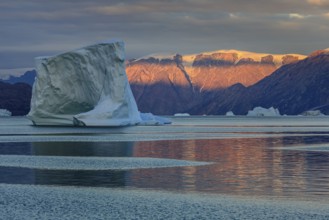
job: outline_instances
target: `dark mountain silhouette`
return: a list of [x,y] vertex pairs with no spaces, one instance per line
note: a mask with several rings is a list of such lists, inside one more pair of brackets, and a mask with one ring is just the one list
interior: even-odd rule
[[34,70],[33,70],[25,72],[22,76],[17,77],[13,76],[10,76],[9,79],[3,80],[0,79],[0,81],[4,81],[3,82],[12,84],[19,83],[25,83],[30,85],[31,87],[33,84],[35,79],[36,73],[36,71]]
[[285,65],[263,80],[256,84],[248,88],[247,99],[246,97],[244,103],[251,103],[255,106],[261,106],[268,107],[272,106],[279,109],[282,114],[299,114],[305,111],[319,109],[324,113],[329,114],[328,108],[329,104],[329,51],[325,50],[321,50],[313,53],[307,58],[294,64]]
[[0,109],[5,109],[9,110],[12,114],[14,116],[21,115],[25,115],[29,112],[30,106],[31,95],[32,91],[32,87],[29,85],[25,83],[20,83],[12,84],[1,82],[0,83]]
[[[166,56],[160,55],[154,57],[152,56],[131,61],[127,63],[126,72],[138,105],[139,109],[144,112],[151,112],[155,114],[172,114],[180,112],[187,112],[193,114],[225,114],[232,104],[225,95],[229,95],[233,97],[237,90],[240,90],[239,84],[241,87],[251,86],[270,74],[281,66],[290,63],[295,62],[306,57],[301,55],[281,55],[261,54],[243,51],[230,50],[230,51],[207,52],[203,54],[187,55],[181,55],[179,54]],[[227,108],[221,109],[223,103],[227,103]],[[219,103],[219,108],[215,107]],[[209,109],[205,108],[207,105]]]

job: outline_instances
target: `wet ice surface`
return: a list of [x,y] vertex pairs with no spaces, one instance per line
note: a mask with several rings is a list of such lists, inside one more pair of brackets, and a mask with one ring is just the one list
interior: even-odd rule
[[[222,219],[234,218],[239,219],[328,219],[329,201],[329,117],[272,117],[264,118],[242,117],[172,117],[173,124],[168,126],[140,126],[116,128],[46,127],[33,127],[30,122],[23,117],[0,118],[0,193],[5,196],[0,197],[0,211],[6,218],[58,218],[63,219],[63,213],[67,213],[66,219],[76,218],[81,219],[86,218],[155,219],[153,218]],[[32,195],[37,194],[41,195],[34,201]],[[79,206],[88,207],[82,210]]]
[[210,117],[176,117],[172,118],[173,124],[169,126],[140,126],[99,128],[91,127],[34,127],[29,120],[24,117],[6,117],[1,118],[0,131],[0,142],[57,142],[61,141],[72,142],[108,142],[137,141],[178,140],[196,139],[222,139],[248,137],[252,138],[259,137],[298,136],[302,135],[305,136],[322,134],[324,132],[329,133],[328,117],[302,117],[298,116],[292,117],[270,117],[266,118],[246,117]]

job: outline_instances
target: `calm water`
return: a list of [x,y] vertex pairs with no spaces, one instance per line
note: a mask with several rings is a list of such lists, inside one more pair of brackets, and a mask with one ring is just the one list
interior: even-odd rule
[[200,139],[180,140],[101,142],[8,142],[0,143],[0,155],[74,156],[125,157],[143,157],[164,158],[213,162],[213,164],[201,166],[129,170],[83,171],[35,169],[10,167],[0,167],[0,182],[14,184],[62,185],[79,186],[110,187],[156,189],[185,192],[203,192],[215,194],[226,194],[244,196],[265,196],[298,199],[312,199],[325,201],[329,196],[329,135],[325,132],[299,134],[297,137],[283,132],[273,136],[264,136],[250,138],[240,137],[221,139]]

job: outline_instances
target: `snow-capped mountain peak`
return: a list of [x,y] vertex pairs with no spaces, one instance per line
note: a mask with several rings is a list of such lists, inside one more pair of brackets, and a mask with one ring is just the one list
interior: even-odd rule
[[[181,56],[184,66],[203,65],[223,65],[221,64],[229,65],[227,64],[233,65],[251,63],[249,64],[263,63],[272,64],[278,67],[283,65],[289,63],[300,60],[306,58],[306,55],[296,54],[278,54],[264,53],[260,53],[230,49],[231,50],[224,50],[208,51],[200,53],[179,55],[178,53],[158,53],[147,55],[133,61],[134,62],[147,62],[147,61],[155,63],[165,61],[175,60],[177,55]],[[169,63],[167,62],[161,62],[164,63]]]

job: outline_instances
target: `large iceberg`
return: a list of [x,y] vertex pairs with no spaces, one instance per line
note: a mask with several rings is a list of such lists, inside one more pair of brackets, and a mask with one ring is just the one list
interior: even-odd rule
[[[37,75],[36,80],[33,86],[31,104],[31,109],[27,116],[32,121],[34,125],[49,125],[104,126],[120,126],[142,124],[151,124],[143,122],[139,112],[128,81],[125,70],[125,62],[124,43],[119,40],[111,40],[113,41],[104,42],[54,56],[36,58],[36,65]],[[152,124],[161,124],[168,121],[165,120],[155,121],[153,117]]]

